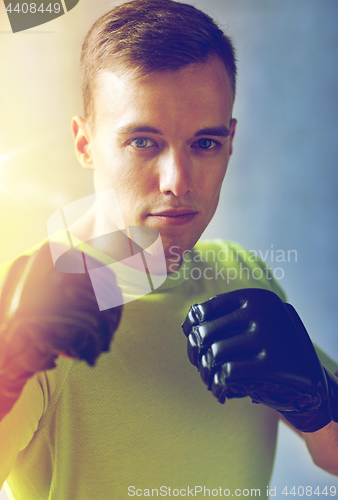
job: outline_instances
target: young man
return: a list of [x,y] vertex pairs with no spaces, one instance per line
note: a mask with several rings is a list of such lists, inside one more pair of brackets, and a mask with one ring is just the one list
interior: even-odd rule
[[[140,299],[126,303],[109,353],[100,357],[94,369],[71,359],[58,358],[56,369],[40,371],[28,380],[17,401],[0,423],[0,483],[6,479],[16,499],[121,499],[130,496],[208,496],[213,489],[220,495],[247,496],[247,489],[264,499],[273,464],[278,420],[281,412],[301,430],[316,464],[337,475],[337,424],[332,421],[337,411],[336,379],[322,368],[295,313],[283,304],[286,296],[260,262],[251,262],[243,248],[221,241],[197,242],[215,212],[232,148],[236,122],[232,116],[236,71],[232,45],[211,19],[193,7],[168,0],[135,0],[111,11],[96,22],[84,42],[82,57],[84,117],[73,118],[76,155],[84,168],[93,170],[96,191],[114,189],[126,227],[150,227],[160,232],[169,277],[161,287]],[[5,274],[2,297],[2,335],[8,337],[5,326],[13,308],[20,312],[23,291],[40,261],[25,260],[10,277]],[[115,216],[104,203],[89,213],[71,230],[80,241],[87,242],[115,224]],[[226,292],[230,292],[191,310],[184,324],[190,360],[199,367],[203,380],[219,400],[229,399],[224,406],[217,404],[190,365],[186,355],[186,340],[180,328],[191,306]],[[84,252],[105,263],[108,255],[115,257],[118,251],[107,246],[93,247],[83,243]],[[37,295],[55,288],[47,270],[34,285]],[[321,361],[330,371],[338,372],[338,366],[321,353]],[[223,278],[233,268],[239,278],[230,282]],[[88,324],[96,314],[88,307]],[[82,285],[75,285],[75,302]],[[84,305],[78,300],[78,308],[84,315]],[[62,288],[51,299],[58,301]]]

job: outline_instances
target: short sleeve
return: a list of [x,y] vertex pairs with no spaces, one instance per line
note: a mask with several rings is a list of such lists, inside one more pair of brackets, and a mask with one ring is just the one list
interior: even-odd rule
[[28,380],[19,398],[9,413],[4,417],[0,423],[0,489],[8,476],[19,452],[25,448],[31,440],[38,426],[41,417],[45,409],[44,390],[43,386],[47,384],[46,373],[41,373]]

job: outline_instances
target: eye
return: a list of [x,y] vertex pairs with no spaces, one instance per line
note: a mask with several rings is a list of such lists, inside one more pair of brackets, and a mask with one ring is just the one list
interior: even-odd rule
[[139,137],[141,138],[137,138],[131,141],[130,144],[131,145],[134,147],[141,149],[148,148],[155,145],[154,141],[151,140],[147,138]]
[[220,145],[219,143],[211,139],[203,138],[201,139],[200,139],[193,144],[192,147],[197,147],[205,150],[209,150],[214,148]]

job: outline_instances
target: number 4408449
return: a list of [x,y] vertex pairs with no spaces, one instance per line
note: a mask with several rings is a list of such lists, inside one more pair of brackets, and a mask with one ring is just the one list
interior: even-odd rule
[[314,495],[321,496],[321,495],[328,496],[336,496],[336,487],[332,485],[329,489],[326,485],[322,490],[318,487],[314,489],[312,486],[305,486],[307,487],[300,486],[296,489],[295,485],[290,491],[286,486],[281,493],[286,496],[290,495],[297,496],[310,496]]
[[45,9],[44,4],[45,3],[41,3],[39,7],[38,7],[36,3],[24,3],[20,6],[18,2],[15,7],[12,8],[11,2],[8,6],[7,6],[6,11],[10,13],[15,12],[20,13],[35,13],[39,12],[41,13],[45,12],[54,13],[59,13],[60,11],[60,4],[56,2],[53,6],[50,2]]

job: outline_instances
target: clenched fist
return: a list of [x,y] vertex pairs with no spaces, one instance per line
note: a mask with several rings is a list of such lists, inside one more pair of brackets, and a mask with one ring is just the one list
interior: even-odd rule
[[[16,260],[10,269],[3,284],[0,297],[0,419],[10,410],[19,396],[26,380],[39,371],[54,368],[56,359],[60,353],[86,361],[90,365],[94,365],[96,360],[101,353],[108,350],[114,333],[120,321],[122,306],[100,312],[88,273],[69,274],[58,271],[54,266],[51,255],[49,245],[47,243],[31,256],[23,256]],[[122,304],[121,293],[116,283],[112,290],[111,283],[116,278],[111,276],[112,271],[107,268],[109,276],[109,294],[116,294],[116,303]],[[78,261],[83,259],[82,252],[74,249],[72,256],[75,269]]]
[[294,427],[305,432],[313,432],[327,425],[331,420],[338,421],[338,379],[321,365],[315,350],[303,324],[294,308],[290,304],[285,304],[275,293],[261,289],[243,289],[219,295],[202,304],[196,304],[191,307],[182,328],[188,339],[188,355],[191,363],[198,367],[202,379],[214,396],[222,403],[228,398],[250,397],[254,403],[261,403],[275,409],[285,416]]

